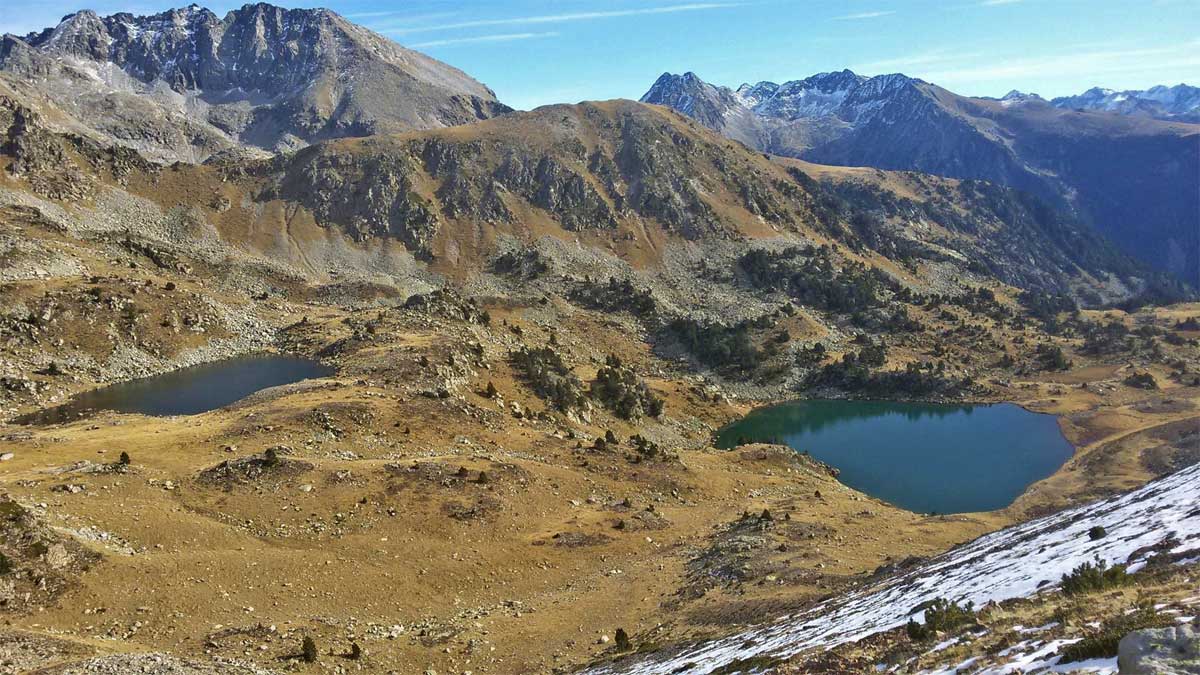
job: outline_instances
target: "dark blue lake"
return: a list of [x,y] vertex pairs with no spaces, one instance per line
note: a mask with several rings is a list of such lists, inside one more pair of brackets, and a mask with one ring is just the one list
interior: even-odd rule
[[262,389],[333,374],[333,369],[315,360],[293,356],[269,354],[254,354],[185,368],[160,375],[116,384],[80,394],[63,405],[39,411],[17,418],[15,423],[33,425],[63,423],[82,418],[98,410],[138,413],[156,416],[197,414],[225,406]]
[[784,443],[839,469],[842,483],[903,508],[918,512],[955,513],[993,510],[1007,506],[1031,484],[1054,473],[1075,451],[1063,436],[1054,416],[1030,412],[1014,404],[956,405],[870,401],[829,401],[796,402],[759,409],[720,430],[716,446],[726,448],[748,441]]

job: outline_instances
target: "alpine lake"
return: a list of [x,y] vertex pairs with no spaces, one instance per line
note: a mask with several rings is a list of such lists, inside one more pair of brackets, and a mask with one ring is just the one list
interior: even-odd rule
[[1009,403],[966,405],[846,400],[807,400],[760,408],[718,431],[716,447],[729,448],[749,442],[772,442],[790,446],[840,470],[839,479],[847,486],[913,512],[946,514],[988,511],[1008,506],[1031,484],[1051,475],[1072,456],[1074,449],[1061,433],[1055,416],[1035,413]]
[[243,356],[184,368],[159,375],[124,382],[85,392],[72,398],[64,404],[30,413],[14,420],[17,424],[34,425],[59,424],[84,418],[98,411],[105,410],[159,416],[198,414],[226,406],[263,389],[332,374],[333,369],[315,360],[294,356],[264,353]]

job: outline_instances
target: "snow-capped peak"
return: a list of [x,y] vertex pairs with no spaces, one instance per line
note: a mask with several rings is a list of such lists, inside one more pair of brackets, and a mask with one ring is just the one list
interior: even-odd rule
[[1094,87],[1079,95],[1055,98],[1050,102],[1054,106],[1065,109],[1148,116],[1163,119],[1200,122],[1200,88],[1180,83],[1174,86],[1157,85],[1146,90],[1118,90]]

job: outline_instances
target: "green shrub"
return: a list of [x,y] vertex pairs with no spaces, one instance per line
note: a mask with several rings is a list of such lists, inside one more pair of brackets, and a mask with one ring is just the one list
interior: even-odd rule
[[541,397],[552,403],[560,412],[583,407],[584,401],[582,382],[574,375],[558,353],[550,347],[533,349],[524,348],[510,354],[510,359],[514,366],[521,370],[534,391]]
[[1079,595],[1119,587],[1131,583],[1132,579],[1128,574],[1124,565],[1117,565],[1109,567],[1104,560],[1098,558],[1093,562],[1085,562],[1074,568],[1071,573],[1063,575],[1060,587],[1063,593],[1069,596]]
[[976,619],[976,614],[973,603],[969,601],[964,605],[960,606],[943,598],[936,598],[925,607],[925,623],[921,624],[911,619],[906,626],[906,631],[911,640],[922,641],[933,637],[936,633],[948,631],[963,625],[974,623]]
[[611,276],[606,283],[595,281],[588,277],[568,293],[570,300],[576,304],[586,308],[611,312],[625,312],[641,318],[647,318],[655,313],[656,305],[652,292],[648,289],[639,289],[628,279],[619,280]]
[[764,362],[764,353],[753,344],[750,333],[751,324],[744,321],[729,327],[719,323],[703,324],[693,319],[678,318],[668,326],[669,333],[690,353],[699,361],[722,372],[728,376],[747,378]]
[[318,651],[315,642],[311,636],[304,636],[302,643],[301,658],[307,663],[313,663],[317,661],[318,655]]
[[12,572],[14,568],[13,564],[9,558],[4,554],[0,552],[0,576],[6,575]]
[[622,628],[617,628],[615,635],[615,645],[617,650],[623,652],[632,650],[632,644],[626,631]]
[[1147,372],[1133,374],[1124,379],[1125,385],[1135,388],[1150,390],[1159,389],[1154,376]]
[[1035,351],[1035,356],[1039,369],[1047,371],[1061,371],[1069,369],[1072,365],[1071,361],[1067,359],[1062,349],[1055,345],[1039,344]]
[[618,357],[610,355],[606,360],[606,365],[598,370],[596,378],[590,383],[590,393],[595,399],[622,419],[635,420],[645,415],[656,417],[660,416],[663,410],[663,400],[653,393],[641,378],[631,369],[623,366]]

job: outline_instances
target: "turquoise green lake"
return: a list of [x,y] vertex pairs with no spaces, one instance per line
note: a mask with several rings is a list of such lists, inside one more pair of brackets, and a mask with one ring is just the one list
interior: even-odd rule
[[1009,505],[1032,483],[1053,474],[1075,451],[1063,436],[1054,416],[1030,412],[1014,404],[952,405],[874,401],[848,401],[829,400],[796,402],[759,409],[720,430],[716,446],[727,449],[743,442],[780,442],[838,468],[842,483],[903,508],[918,512],[955,513],[995,510]]

